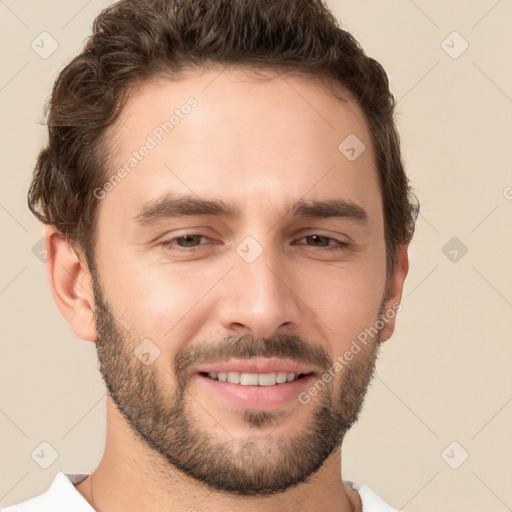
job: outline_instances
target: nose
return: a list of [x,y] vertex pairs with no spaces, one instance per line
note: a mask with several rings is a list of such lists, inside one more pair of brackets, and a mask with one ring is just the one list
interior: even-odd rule
[[291,270],[287,269],[284,261],[279,262],[277,257],[269,250],[265,250],[256,260],[251,263],[245,261],[237,256],[233,270],[229,274],[223,288],[220,309],[220,321],[223,328],[233,334],[245,335],[249,334],[259,339],[266,339],[281,332],[294,330],[298,327],[300,315],[305,315],[300,306],[301,301],[293,291],[294,285]]

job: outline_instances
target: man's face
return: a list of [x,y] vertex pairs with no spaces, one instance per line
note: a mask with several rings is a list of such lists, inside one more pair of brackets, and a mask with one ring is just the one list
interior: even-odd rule
[[[368,341],[350,361],[332,369],[361,333],[375,324],[385,307],[385,252],[382,202],[372,143],[363,115],[356,103],[342,103],[321,86],[296,77],[260,81],[231,70],[214,70],[172,82],[161,80],[142,86],[128,103],[112,135],[116,161],[106,178],[128,163],[99,197],[95,292],[98,358],[103,379],[124,420],[160,463],[164,460],[213,488],[239,494],[271,494],[302,482],[322,465],[357,418],[378,355],[378,335]],[[231,216],[209,205],[191,216],[192,202],[183,210],[167,201],[171,196],[220,202],[233,210]],[[344,201],[353,206],[339,209],[343,216],[294,206],[326,201]],[[338,147],[352,133],[366,148],[357,158]],[[163,125],[177,109],[172,125]],[[182,108],[192,96],[191,108]],[[331,379],[322,379],[331,367]]]

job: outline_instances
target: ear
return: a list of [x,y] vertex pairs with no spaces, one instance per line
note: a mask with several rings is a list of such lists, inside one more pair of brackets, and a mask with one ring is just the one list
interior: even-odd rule
[[387,341],[392,335],[395,329],[396,315],[401,308],[400,304],[401,300],[404,283],[409,268],[408,255],[408,245],[400,245],[396,247],[395,256],[395,261],[393,274],[390,279],[388,293],[384,303],[382,312],[384,325],[381,332],[381,342]]
[[46,247],[46,267],[53,296],[59,309],[70,326],[75,335],[84,340],[96,342],[97,336],[94,318],[94,303],[91,277],[84,258],[80,260],[70,243],[52,226],[45,226],[44,235]]

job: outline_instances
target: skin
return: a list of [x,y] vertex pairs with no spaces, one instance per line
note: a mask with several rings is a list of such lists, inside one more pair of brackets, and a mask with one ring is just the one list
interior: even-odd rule
[[[321,83],[290,75],[260,81],[236,69],[210,68],[169,81],[160,79],[138,86],[108,136],[116,149],[114,173],[172,111],[193,95],[199,104],[118,184],[99,201],[98,240],[95,256],[96,276],[79,251],[51,227],[46,228],[50,285],[57,304],[76,336],[96,343],[103,377],[117,398],[107,398],[107,437],[104,455],[92,475],[76,487],[97,510],[108,512],[163,509],[170,511],[353,511],[362,509],[358,493],[341,482],[341,444],[345,431],[356,421],[381,343],[392,336],[396,317],[388,319],[379,334],[306,405],[296,400],[274,409],[259,410],[237,406],[212,394],[193,374],[198,362],[211,362],[214,355],[242,356],[245,347],[267,356],[288,356],[294,350],[321,372],[347,350],[361,332],[375,324],[379,314],[399,305],[408,268],[407,246],[399,246],[387,296],[383,210],[373,146],[363,113],[355,101],[341,102]],[[170,191],[223,200],[241,208],[241,218],[205,216],[163,219],[150,226],[138,226],[134,218],[145,203]],[[181,461],[190,451],[176,449],[177,427],[185,418],[210,440],[199,437],[194,453],[212,469],[225,462],[225,470],[244,476],[238,492],[222,490],[222,481],[201,481],[170,463],[171,454]],[[365,208],[370,219],[366,225],[342,218],[292,219],[289,206],[297,200],[319,200],[346,198]],[[337,148],[348,134],[356,134],[367,148],[355,161],[349,161]],[[142,365],[132,352],[145,339],[151,339],[161,352],[149,366]],[[237,254],[236,247],[250,235],[264,252],[250,264]],[[311,428],[321,407],[332,413],[332,422],[324,417],[325,435],[315,438]],[[326,252],[324,239],[307,238],[314,234],[350,243],[347,249]],[[161,243],[188,234],[200,234],[207,238],[174,241],[173,250]],[[321,448],[327,452],[313,472],[309,464]],[[267,493],[254,482],[263,475],[267,477]],[[139,433],[144,430],[157,444],[152,447]],[[305,470],[301,479],[292,477],[293,468]],[[309,357],[308,347],[328,359]],[[297,439],[310,454],[298,452]],[[180,371],[174,363],[187,362]],[[268,492],[273,481],[276,492]]]

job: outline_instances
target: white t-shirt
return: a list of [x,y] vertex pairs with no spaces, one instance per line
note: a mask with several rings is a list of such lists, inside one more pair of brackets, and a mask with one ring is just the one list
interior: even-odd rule
[[[95,512],[94,508],[85,499],[72,484],[77,484],[88,476],[84,474],[67,474],[63,472],[59,472],[56,476],[49,489],[45,492],[39,495],[17,504],[2,508],[0,512]],[[344,482],[359,492],[363,505],[362,512],[398,512],[397,510],[386,503],[367,486],[346,480]]]

